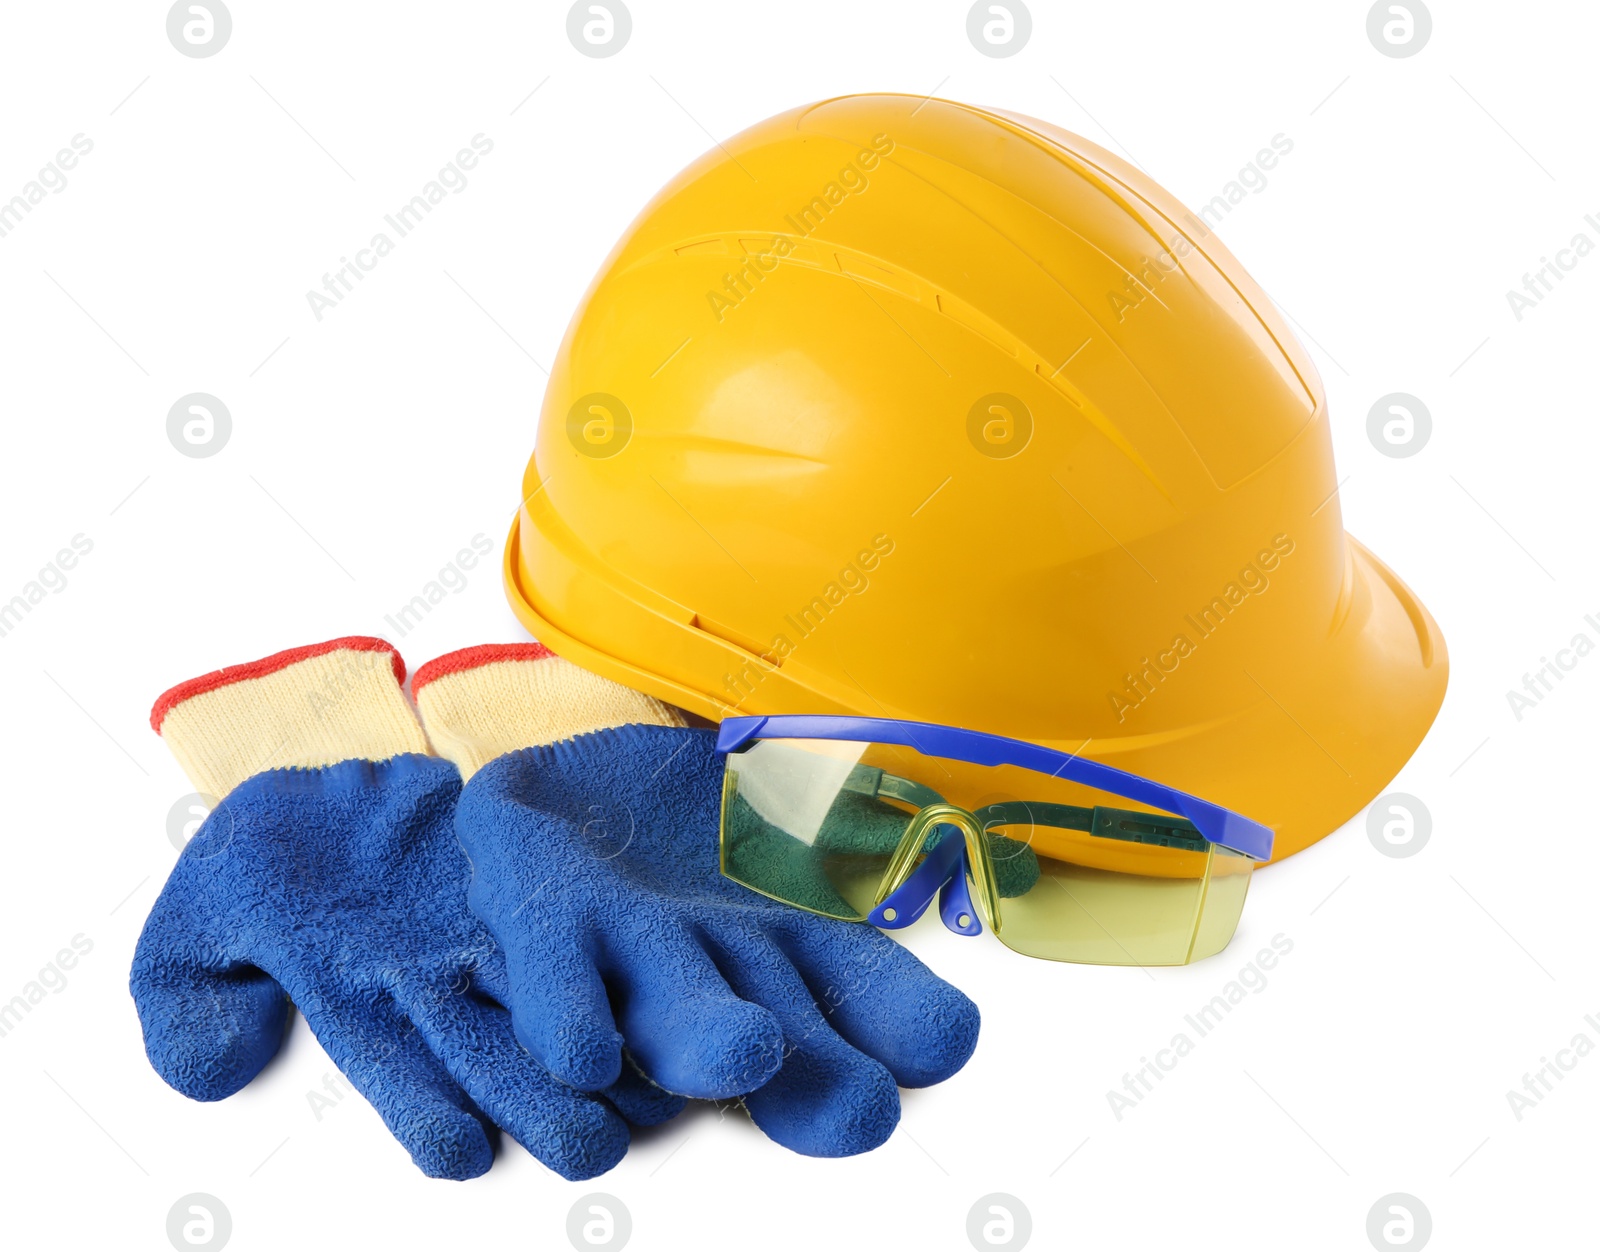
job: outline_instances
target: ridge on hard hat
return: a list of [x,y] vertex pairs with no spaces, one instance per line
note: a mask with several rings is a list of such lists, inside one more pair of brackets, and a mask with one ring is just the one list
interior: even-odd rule
[[1312,363],[1267,298],[1207,227],[1143,174],[1078,136],[1021,116],[917,97],[865,94],[798,108],[755,126],[694,162],[653,199],[612,252],[572,320],[553,368],[504,566],[512,606],[537,639],[582,666],[699,714],[849,713],[941,723],[1052,745],[1198,795],[1275,828],[1279,858],[1331,832],[1373,798],[1414,751],[1441,705],[1448,672],[1444,639],[1428,611],[1392,572],[1342,528],[1325,395]]

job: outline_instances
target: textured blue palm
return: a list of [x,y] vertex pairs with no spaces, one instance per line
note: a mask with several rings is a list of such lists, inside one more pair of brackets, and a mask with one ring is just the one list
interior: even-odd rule
[[584,1090],[599,1090],[619,1077],[623,1043],[647,1075],[667,1090],[711,1099],[742,1095],[755,1121],[775,1140],[808,1155],[839,1156],[868,1150],[886,1140],[899,1120],[898,1086],[932,1085],[959,1070],[975,1047],[980,1017],[974,1003],[873,927],[820,917],[768,899],[725,878],[719,871],[718,832],[723,765],[710,730],[628,725],[502,756],[472,776],[457,809],[457,832],[474,866],[470,903],[507,951],[511,1011],[518,1036],[555,1074]]
[[490,1167],[497,1125],[565,1178],[591,1177],[608,1169],[625,1153],[630,1135],[623,1117],[647,1125],[674,1115],[683,1104],[622,1066],[604,1098],[575,1091],[537,1064],[517,1043],[504,1003],[509,993],[504,956],[466,904],[469,869],[451,828],[461,780],[453,764],[407,754],[380,764],[355,759],[322,770],[270,770],[235,787],[186,848],[148,919],[136,949],[131,984],[152,1065],[172,1087],[198,1100],[220,1100],[246,1085],[279,1050],[291,1000],[342,1072],[372,1104],[423,1171],[435,1177],[472,1178]]

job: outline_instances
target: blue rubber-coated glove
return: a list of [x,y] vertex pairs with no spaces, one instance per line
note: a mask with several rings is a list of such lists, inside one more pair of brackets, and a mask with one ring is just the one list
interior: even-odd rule
[[158,701],[152,720],[201,792],[224,796],[180,857],[139,938],[130,981],[151,1063],[168,1084],[197,1100],[220,1100],[245,1086],[279,1050],[292,1001],[339,1069],[371,1103],[419,1167],[432,1177],[463,1179],[481,1175],[492,1162],[497,1125],[564,1178],[589,1178],[616,1165],[629,1145],[627,1120],[650,1125],[674,1115],[684,1104],[623,1065],[603,1096],[582,1093],[557,1080],[518,1044],[505,1003],[509,995],[504,955],[466,905],[470,868],[452,832],[461,779],[455,765],[432,756],[399,687],[400,658],[380,640],[348,639],[283,654],[183,684]]
[[[812,1156],[844,1156],[875,1148],[891,1134],[900,1116],[898,1088],[931,1085],[957,1072],[975,1047],[980,1018],[975,1004],[874,927],[821,917],[760,896],[720,874],[718,839],[723,766],[712,730],[638,722],[683,720],[666,706],[580,670],[536,645],[468,649],[420,668],[412,689],[437,749],[470,773],[457,813],[457,833],[474,866],[470,903],[508,953],[511,1008],[518,1036],[551,1071],[580,1089],[596,1090],[617,1079],[625,1047],[648,1077],[668,1090],[709,1099],[742,1095],[755,1122],[776,1142]],[[518,742],[559,741],[503,751]],[[597,730],[610,720],[635,723]]]

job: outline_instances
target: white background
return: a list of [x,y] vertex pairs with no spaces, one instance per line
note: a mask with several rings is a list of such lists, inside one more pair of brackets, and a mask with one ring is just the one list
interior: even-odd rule
[[[0,244],[1,601],[16,593],[79,532],[94,549],[0,645],[6,787],[0,1002],[17,993],[80,932],[94,948],[0,1045],[4,1231],[14,1247],[167,1249],[166,1213],[187,1192],[214,1194],[233,1215],[232,1247],[562,1247],[573,1201],[603,1190],[631,1210],[634,1248],[967,1247],[966,1215],[979,1196],[1004,1191],[1031,1212],[1034,1247],[1367,1248],[1366,1215],[1380,1195],[1406,1191],[1426,1204],[1439,1249],[1591,1244],[1600,1058],[1586,1058],[1518,1121],[1505,1095],[1600,1014],[1594,927],[1600,837],[1591,796],[1600,657],[1589,657],[1519,722],[1505,695],[1600,613],[1594,553],[1596,255],[1518,322],[1505,295],[1600,212],[1593,73],[1600,14],[1591,5],[1433,3],[1433,37],[1415,57],[1386,58],[1367,40],[1365,3],[1034,4],[1032,41],[1011,59],[988,59],[967,42],[965,3],[634,4],[632,41],[609,60],[577,54],[560,4],[234,4],[230,43],[207,60],[174,51],[160,3],[8,4],[0,22],[0,200],[15,194],[79,132],[94,149]],[[1440,720],[1395,784],[1432,812],[1433,838],[1415,857],[1380,856],[1362,819],[1258,878],[1233,947],[1194,967],[1149,972],[1046,964],[921,924],[906,941],[983,1008],[978,1053],[953,1081],[905,1097],[902,1130],[867,1157],[818,1162],[775,1148],[743,1116],[703,1106],[637,1140],[621,1167],[591,1184],[567,1184],[508,1142],[491,1174],[467,1185],[424,1180],[358,1096],[314,1119],[306,1096],[332,1067],[301,1024],[278,1062],[238,1097],[202,1106],[167,1089],[147,1065],[125,979],[138,929],[175,857],[165,819],[188,785],[144,720],[154,695],[189,675],[342,633],[374,633],[480,531],[498,547],[515,504],[548,364],[584,285],[626,223],[664,181],[718,139],[807,100],[871,89],[942,95],[1047,118],[1133,159],[1191,206],[1209,200],[1280,131],[1294,150],[1221,226],[1227,244],[1301,328],[1329,391],[1346,524],[1418,591],[1445,630],[1453,672]],[[319,323],[304,296],[480,131],[495,143],[470,180]],[[1106,1097],[1278,933],[1295,945],[1268,980],[1120,1122]],[[449,648],[520,637],[491,560],[398,645],[413,666]],[[234,433],[214,458],[181,457],[165,435],[168,407],[195,390],[226,402]],[[1365,434],[1373,400],[1400,390],[1426,402],[1434,435],[1414,458],[1382,457]]]

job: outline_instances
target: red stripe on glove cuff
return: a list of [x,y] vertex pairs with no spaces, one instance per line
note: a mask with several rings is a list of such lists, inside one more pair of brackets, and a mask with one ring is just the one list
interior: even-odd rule
[[424,663],[416,672],[412,681],[413,697],[428,684],[442,677],[500,662],[541,660],[557,655],[541,643],[477,645],[449,653]]
[[166,716],[179,704],[191,698],[233,683],[263,677],[310,658],[341,650],[390,653],[397,685],[404,683],[406,668],[403,659],[390,643],[380,638],[355,636],[338,638],[323,643],[286,650],[252,662],[231,666],[178,684],[157,698],[150,715],[150,726],[159,734]]

